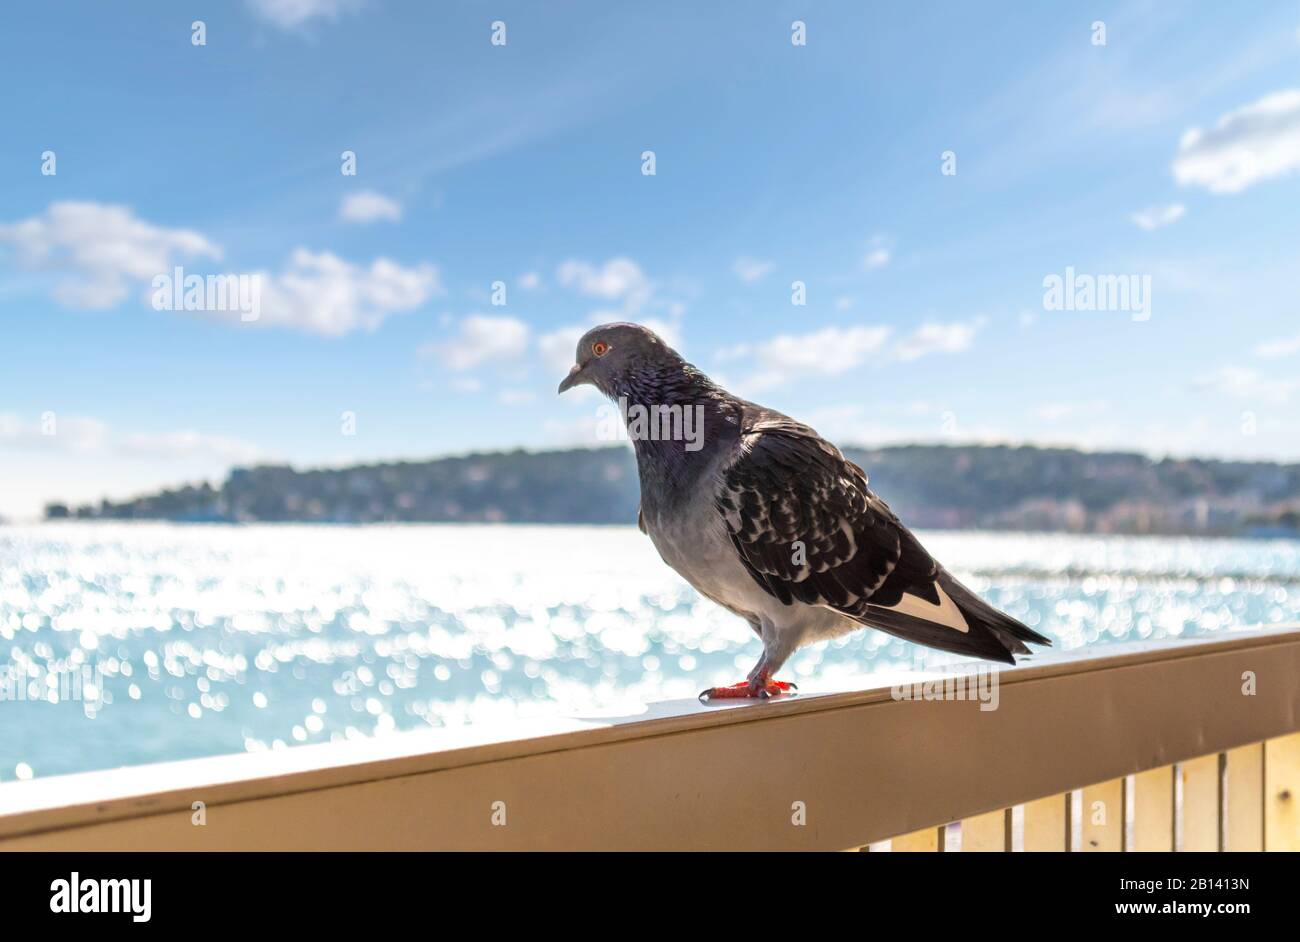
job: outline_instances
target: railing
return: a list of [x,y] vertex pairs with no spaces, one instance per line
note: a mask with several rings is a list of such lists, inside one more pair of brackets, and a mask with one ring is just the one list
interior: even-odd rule
[[1113,645],[988,674],[968,665],[964,674],[929,675],[933,697],[910,685],[927,676],[872,677],[870,688],[741,706],[705,707],[692,701],[655,704],[633,717],[536,722],[504,730],[430,731],[369,740],[0,784],[0,849],[704,849],[737,850],[867,849],[892,838],[892,850],[1041,850],[1300,849],[1300,628],[1232,632],[1210,640]]

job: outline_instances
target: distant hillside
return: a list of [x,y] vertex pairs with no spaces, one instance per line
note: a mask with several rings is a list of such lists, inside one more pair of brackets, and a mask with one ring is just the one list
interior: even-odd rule
[[[1300,534],[1300,465],[1206,460],[1153,460],[1140,455],[1026,447],[913,445],[874,449],[848,448],[846,453],[868,471],[874,489],[906,520],[917,527],[1055,530],[1078,532]],[[639,488],[633,456],[626,447],[539,452],[514,451],[323,470],[297,470],[286,465],[234,469],[219,489],[203,483],[123,502],[71,508],[56,504],[46,507],[46,518],[160,519],[179,521],[458,522],[629,523],[635,520]]]

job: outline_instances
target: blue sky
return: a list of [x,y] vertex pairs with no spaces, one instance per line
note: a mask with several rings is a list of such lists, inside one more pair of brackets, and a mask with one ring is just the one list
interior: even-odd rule
[[[1300,458],[1300,4],[890,4],[782,2],[691,4],[402,3],[395,0],[248,0],[244,2],[23,5],[0,36],[6,128],[0,151],[0,515],[34,515],[44,500],[122,497],[181,480],[220,479],[231,464],[274,459],[310,466],[498,448],[598,444],[599,402],[589,390],[554,395],[581,329],[607,319],[656,324],[698,365],[742,393],[805,419],[842,444],[948,440],[1056,443],[1163,454]],[[151,279],[180,265],[189,274],[248,273],[261,279],[261,316],[154,309]],[[1149,318],[1124,310],[1046,310],[1044,279],[1067,272],[1150,278]],[[342,151],[356,153],[356,175],[340,173]],[[791,43],[793,22],[806,23],[806,45]],[[793,282],[805,284],[806,305],[791,304]],[[204,22],[206,45],[193,45],[193,21]],[[505,45],[493,45],[493,21],[505,23]],[[493,305],[493,282],[505,283],[506,304]],[[655,152],[655,174],[643,174],[643,151]]]

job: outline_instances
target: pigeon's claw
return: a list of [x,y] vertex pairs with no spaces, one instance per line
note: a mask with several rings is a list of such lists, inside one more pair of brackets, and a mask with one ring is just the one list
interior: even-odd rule
[[699,696],[701,703],[709,703],[716,700],[737,699],[760,699],[765,700],[793,696],[797,694],[797,686],[793,683],[774,680],[762,676],[749,681],[744,681],[731,685],[706,689]]

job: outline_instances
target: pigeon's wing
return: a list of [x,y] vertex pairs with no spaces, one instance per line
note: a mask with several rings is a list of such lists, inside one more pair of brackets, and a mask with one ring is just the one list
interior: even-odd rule
[[860,622],[919,643],[953,652],[1014,662],[1011,653],[1027,653],[1024,641],[1048,641],[985,603],[950,576],[868,486],[865,473],[809,428],[784,418],[759,422],[742,438],[734,457],[721,474],[715,501],[741,562],[757,584],[786,605],[798,603],[828,607]]
[[644,517],[642,507],[638,504],[637,520],[637,524],[640,531],[644,534],[648,534],[644,520]]
[[[829,606],[850,614],[871,597],[903,562],[903,530],[891,521],[887,508],[867,488],[864,475],[832,445],[790,423],[758,425],[745,436],[723,476],[715,499],[739,556],[755,581],[784,603],[800,602]],[[910,554],[905,561],[920,584],[933,582],[934,560]]]

